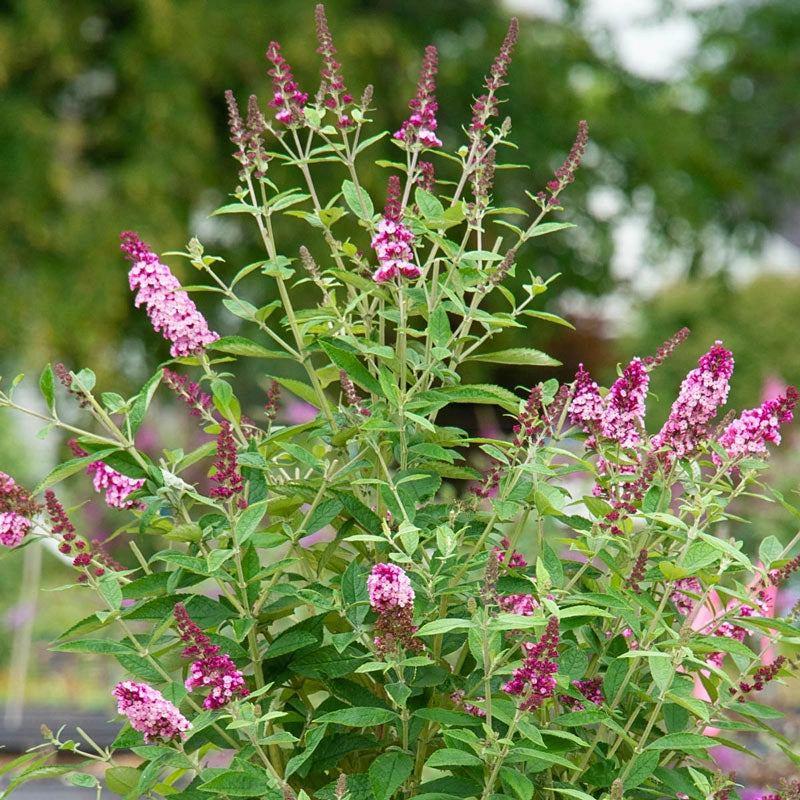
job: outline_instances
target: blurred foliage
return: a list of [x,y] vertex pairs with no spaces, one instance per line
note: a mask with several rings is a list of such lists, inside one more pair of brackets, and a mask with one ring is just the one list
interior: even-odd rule
[[[0,222],[4,295],[11,298],[0,333],[4,361],[19,367],[60,358],[76,368],[88,363],[134,382],[144,377],[142,339],[155,357],[166,357],[166,347],[147,332],[145,315],[133,309],[116,240],[120,229],[135,228],[158,250],[180,249],[193,233],[235,265],[257,257],[251,233],[229,223],[210,226],[205,216],[234,188],[236,166],[230,156],[223,91],[232,87],[242,103],[252,91],[268,103],[270,88],[264,51],[271,38],[279,41],[302,86],[313,93],[318,81],[312,2],[244,0],[210,3],[200,0],[78,0],[55,4],[42,0],[19,0],[0,6],[0,184],[5,209]],[[569,0],[562,22],[523,18],[507,94],[519,151],[508,156],[531,167],[500,173],[503,200],[520,205],[523,189],[539,190],[569,150],[579,118],[589,119],[592,143],[584,170],[566,195],[565,217],[581,227],[525,251],[519,273],[565,274],[555,286],[601,295],[611,289],[612,226],[633,211],[649,217],[653,259],[677,251],[690,272],[699,272],[707,253],[757,246],[760,231],[779,228],[795,208],[786,199],[800,176],[794,79],[800,52],[794,45],[800,32],[795,0],[779,0],[755,5],[731,2],[697,16],[705,40],[686,80],[650,82],[624,71],[614,53],[583,34],[584,2]],[[406,116],[424,46],[433,42],[440,50],[440,132],[447,145],[458,141],[471,103],[504,35],[509,13],[499,4],[473,0],[330,0],[326,7],[345,76],[357,97],[366,79],[375,84],[376,124],[394,129]],[[609,190],[619,201],[615,207],[588,201]],[[376,173],[372,190],[380,198],[386,174]],[[185,266],[172,264],[187,284],[193,279]],[[298,227],[292,247],[303,241]],[[224,332],[225,321],[212,320]]]

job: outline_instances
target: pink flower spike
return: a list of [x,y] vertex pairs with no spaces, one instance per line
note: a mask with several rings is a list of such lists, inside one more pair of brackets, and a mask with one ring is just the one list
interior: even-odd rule
[[[780,426],[791,421],[793,417],[793,411],[798,401],[798,393],[794,386],[788,386],[785,396],[770,400],[766,400],[759,408],[746,410],[735,420],[728,425],[718,440],[719,444],[724,448],[731,459],[742,457],[763,457],[767,452],[767,441],[778,445],[781,441]],[[715,453],[712,457],[715,463],[719,465],[722,460]]]
[[266,56],[273,66],[267,73],[272,77],[273,87],[273,98],[268,105],[278,110],[275,117],[278,121],[291,128],[300,126],[304,119],[303,110],[309,96],[299,90],[299,86],[293,77],[290,66],[281,53],[280,45],[272,40],[266,52]]
[[523,698],[519,708],[526,711],[538,709],[546,699],[553,696],[556,686],[554,675],[558,670],[559,625],[557,616],[553,615],[549,618],[545,631],[537,644],[528,642],[523,647],[527,654],[522,666],[514,670],[512,679],[502,686],[503,691],[513,696],[519,696]]
[[367,579],[370,601],[372,608],[380,613],[394,607],[412,607],[415,596],[408,577],[402,568],[394,564],[379,563],[375,566]]
[[442,142],[435,134],[437,127],[435,113],[438,107],[435,97],[435,76],[437,72],[437,49],[433,46],[428,46],[425,52],[415,96],[408,105],[412,112],[408,120],[403,123],[401,129],[393,134],[393,138],[402,141],[409,147],[442,147]]
[[641,442],[641,432],[644,428],[645,400],[649,383],[649,377],[640,358],[634,358],[632,362],[624,369],[622,375],[611,387],[604,403],[603,413],[600,422],[600,432],[605,437],[616,441],[624,448],[630,448]]
[[411,246],[415,239],[414,235],[403,223],[403,213],[400,201],[400,178],[393,174],[389,179],[387,189],[387,200],[383,216],[378,225],[376,234],[370,243],[377,255],[379,266],[373,276],[374,282],[381,283],[395,278],[398,273],[407,278],[418,278],[421,274],[420,268],[412,262],[413,254]]
[[145,684],[139,684],[132,681],[123,681],[116,686],[112,693],[118,700],[118,713],[125,715],[134,729],[144,734],[144,740],[147,744],[153,741],[166,741],[185,738],[185,732],[193,727],[174,705],[168,701],[155,689]]
[[167,266],[160,263],[159,259],[139,237],[137,233],[126,231],[121,234],[121,248],[133,265],[129,273],[130,290],[137,291],[134,303],[138,307],[144,303],[154,329],[162,334],[164,338],[172,342],[170,353],[173,357],[186,357],[196,354],[209,344],[219,339],[219,334],[211,332],[205,319]]
[[571,423],[582,427],[586,432],[591,432],[591,428],[597,425],[602,417],[603,403],[597,383],[592,380],[590,374],[584,369],[584,365],[581,363],[576,374],[573,386],[573,397],[569,407],[569,415]]
[[716,414],[718,407],[726,403],[729,389],[729,380],[733,371],[734,361],[731,353],[723,347],[719,340],[698,362],[699,366],[688,374],[681,385],[678,397],[673,404],[669,417],[659,433],[651,439],[655,448],[667,447],[666,460],[671,463],[674,458],[682,458],[692,453],[708,435],[707,426]]

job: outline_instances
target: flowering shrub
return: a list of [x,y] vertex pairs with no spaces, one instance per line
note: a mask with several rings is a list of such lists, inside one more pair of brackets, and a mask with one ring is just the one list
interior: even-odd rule
[[[96,389],[92,371],[46,367],[39,382],[48,410],[44,415],[16,404],[13,384],[0,394],[0,405],[33,414],[69,435],[72,455],[30,491],[0,473],[0,543],[12,549],[50,538],[75,567],[77,583],[98,595],[98,611],[66,631],[56,649],[113,657],[130,677],[109,690],[127,724],[109,750],[45,734],[49,744],[108,766],[101,781],[78,766],[50,767],[24,756],[15,783],[64,770],[80,785],[104,787],[126,798],[268,797],[331,800],[681,797],[736,798],[735,777],[718,771],[708,751],[721,743],[748,752],[728,738],[731,731],[762,729],[780,713],[762,702],[766,684],[790,677],[796,663],[780,647],[798,642],[794,618],[774,617],[775,594],[800,564],[796,544],[765,538],[755,561],[724,533],[732,500],[758,492],[800,514],[761,480],[768,443],[778,444],[799,397],[794,389],[738,416],[720,418],[733,368],[733,355],[716,341],[685,380],[663,429],[648,434],[645,417],[649,375],[688,335],[682,330],[654,356],[635,357],[606,392],[581,365],[573,384],[537,384],[523,397],[497,385],[463,383],[459,369],[467,362],[543,366],[556,362],[533,348],[498,348],[492,341],[527,321],[564,322],[535,306],[547,283],[533,274],[519,299],[505,285],[506,276],[524,267],[522,248],[528,240],[571,226],[543,220],[557,209],[587,146],[585,122],[564,164],[524,210],[493,206],[491,189],[511,124],[497,118],[518,29],[513,21],[455,153],[446,153],[436,133],[436,49],[427,48],[410,116],[390,137],[399,160],[378,162],[388,172],[384,212],[359,179],[358,165],[385,132],[367,138],[372,88],[355,101],[345,82],[322,6],[315,11],[323,80],[311,102],[273,41],[267,51],[274,92],[264,108],[251,96],[244,119],[232,94],[227,97],[239,182],[232,201],[216,213],[252,216],[264,247],[264,259],[233,272],[193,238],[184,254],[250,336],[214,333],[172,271],[135,232],[121,234],[131,287],[173,355],[131,399]],[[137,566],[126,569],[76,530],[53,487],[88,476],[132,537]],[[136,438],[156,392],[176,397],[213,441],[189,451],[142,452]],[[482,438],[437,421],[442,408],[460,403],[483,404],[514,421],[510,438]],[[242,410],[233,369],[241,358],[260,359],[267,374],[262,408]],[[281,251],[281,221],[286,215],[307,222],[308,242],[297,255]],[[281,425],[281,390],[293,393],[317,409],[312,421]],[[324,197],[314,179],[322,169],[341,175],[340,191]],[[82,409],[85,426],[64,422],[59,407],[68,400]],[[312,286],[320,300],[306,309],[294,306],[299,284]],[[129,748],[142,760],[138,768],[117,763],[118,749]],[[488,314],[482,301],[496,291],[507,309]],[[160,542],[150,559],[134,544],[139,536]],[[190,483],[188,469],[204,463],[209,483]],[[775,742],[797,762],[790,743],[775,732]]]

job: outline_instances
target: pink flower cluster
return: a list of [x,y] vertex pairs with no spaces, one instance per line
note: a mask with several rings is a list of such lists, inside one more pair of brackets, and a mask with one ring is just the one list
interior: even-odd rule
[[211,332],[205,319],[167,266],[160,263],[158,257],[134,232],[126,231],[121,234],[122,243],[121,248],[133,265],[129,273],[129,284],[132,291],[137,291],[134,303],[138,307],[144,303],[154,329],[173,343],[169,353],[174,357],[187,357],[199,352],[207,345],[219,339],[219,334]]
[[8,547],[15,547],[19,545],[32,525],[31,518],[37,513],[40,508],[27,490],[17,484],[12,477],[0,471],[0,543]]
[[[480,708],[469,702],[464,700],[466,694],[463,689],[458,689],[450,694],[451,701],[462,709],[466,713],[476,717],[485,717],[486,713],[485,709]],[[478,702],[482,702],[486,699],[483,697],[477,697]]]
[[509,695],[521,697],[520,710],[534,710],[539,708],[546,699],[553,696],[556,686],[554,675],[558,670],[558,657],[559,629],[558,618],[554,615],[549,618],[545,631],[537,644],[528,642],[523,645],[526,655],[522,666],[514,670],[512,679],[503,685],[502,689]]
[[402,568],[394,564],[379,563],[375,565],[367,579],[367,585],[371,607],[379,614],[375,624],[375,644],[378,651],[382,655],[400,646],[413,651],[419,651],[425,648],[422,642],[414,636],[417,629],[412,618],[415,595],[407,574]]
[[307,94],[300,91],[298,83],[294,80],[290,66],[281,53],[280,45],[272,40],[266,52],[266,56],[273,66],[268,73],[272,78],[273,86],[273,98],[269,105],[277,110],[275,117],[278,121],[290,127],[300,125],[303,120],[303,109],[308,98]]
[[[758,408],[746,410],[735,420],[726,427],[718,441],[731,459],[750,456],[763,456],[766,452],[766,443],[771,442],[777,445],[781,442],[780,425],[789,422],[793,419],[793,411],[798,401],[798,392],[793,386],[788,386],[785,395],[775,399],[767,400]],[[712,457],[716,464],[721,464],[721,459],[715,453]]]
[[184,401],[189,408],[192,416],[199,417],[213,409],[213,401],[209,395],[201,391],[199,383],[195,382],[190,382],[187,376],[181,375],[165,367],[162,371],[164,383]]
[[132,727],[143,734],[146,743],[172,740],[176,738],[185,738],[185,732],[193,727],[174,705],[165,699],[160,692],[145,684],[141,684],[130,681],[125,681],[118,684],[111,693],[118,698],[118,712],[127,716]]
[[[601,690],[603,680],[601,676],[596,676],[592,678],[583,680],[573,680],[572,684],[583,696],[586,700],[595,705],[602,705],[604,698]],[[582,702],[568,695],[562,695],[558,698],[563,705],[573,710],[584,710],[585,706]]]
[[235,694],[245,697],[248,693],[243,676],[227,653],[219,655],[220,646],[211,644],[209,639],[191,619],[183,603],[176,603],[174,610],[175,618],[182,641],[189,643],[182,653],[183,657],[198,657],[190,666],[190,673],[185,682],[185,687],[190,691],[210,687],[211,691],[203,700],[203,707],[208,710],[218,709],[230,702]]
[[433,46],[428,46],[425,52],[415,96],[410,102],[409,106],[412,112],[408,120],[404,121],[400,130],[393,134],[393,138],[400,140],[411,146],[420,144],[426,147],[439,147],[443,144],[435,134],[437,127],[435,113],[438,107],[435,97],[435,76],[437,72],[437,49]]
[[716,341],[713,347],[698,360],[699,366],[688,374],[682,383],[679,394],[672,407],[669,417],[659,433],[652,438],[652,443],[655,448],[669,447],[666,457],[668,461],[690,455],[708,435],[707,425],[717,413],[717,409],[727,401],[729,389],[729,380],[733,372],[734,362],[732,354],[722,346],[721,341]]
[[[141,488],[145,484],[145,479],[136,479],[130,478],[120,473],[101,461],[96,461],[89,464],[86,469],[87,473],[93,477],[93,483],[95,490],[99,493],[105,491],[105,501],[109,507],[123,509],[133,508],[140,511],[144,508],[143,504],[136,500],[129,500],[129,495]],[[90,454],[80,446],[75,439],[69,439],[68,444],[76,458],[84,457]]]
[[398,176],[392,174],[388,181],[386,206],[382,217],[377,226],[377,232],[370,244],[376,252],[380,265],[372,277],[378,284],[395,278],[399,272],[405,278],[418,278],[421,273],[420,268],[411,262],[413,255],[411,245],[415,238],[413,234],[403,223],[403,215],[400,199],[400,181]]
[[630,448],[642,442],[641,433],[644,427],[645,400],[649,383],[649,376],[641,359],[637,357],[632,360],[612,386],[605,398],[601,397],[597,386],[581,363],[574,383],[573,398],[570,408],[570,419],[573,424],[578,424],[591,434],[599,434],[618,443],[621,447]]

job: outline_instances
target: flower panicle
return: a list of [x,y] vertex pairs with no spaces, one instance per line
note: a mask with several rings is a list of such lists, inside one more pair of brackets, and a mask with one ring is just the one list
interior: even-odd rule
[[142,684],[131,681],[123,681],[116,686],[112,693],[118,699],[118,713],[125,715],[134,729],[144,734],[145,743],[170,741],[176,739],[180,740],[186,738],[186,734],[193,726],[172,703],[166,700],[160,692],[146,684]]
[[498,109],[497,91],[505,85],[505,80],[519,32],[519,25],[517,17],[511,19],[505,38],[485,80],[485,87],[486,91],[475,100],[472,106],[472,118],[468,131],[470,138],[476,141],[482,138],[489,119],[497,115]]
[[[209,490],[209,496],[226,500],[243,493],[244,489],[244,479],[239,469],[236,443],[228,420],[223,420],[220,424],[220,431],[217,437],[217,459],[214,463],[215,472],[211,479],[216,485]],[[242,508],[246,507],[246,501],[241,496],[236,503]]]
[[401,128],[393,134],[393,138],[403,142],[408,148],[424,148],[441,147],[442,143],[435,133],[437,126],[435,114],[438,108],[435,96],[435,77],[437,73],[438,55],[436,47],[432,46],[426,47],[415,95],[408,105],[412,113],[408,119],[404,121]]
[[402,568],[394,564],[379,563],[375,565],[367,579],[367,585],[371,607],[378,615],[375,624],[375,645],[378,653],[383,656],[401,647],[412,652],[419,652],[424,649],[424,644],[414,635],[417,629],[412,619],[415,594],[407,574]]
[[[574,142],[563,164],[555,173],[555,178],[547,183],[547,188],[550,192],[550,198],[546,201],[549,206],[558,204],[558,196],[565,187],[574,181],[575,174],[583,159],[588,141],[588,125],[586,120],[581,120],[578,125],[578,131]],[[543,193],[539,194],[539,199],[543,200]]]
[[336,60],[337,51],[333,43],[323,4],[318,4],[315,9],[316,32],[319,45],[316,51],[322,55],[323,63],[320,73],[322,80],[317,96],[319,104],[334,110],[338,118],[337,127],[345,130],[354,126],[353,121],[346,112],[346,106],[353,101],[353,97],[348,93],[343,79],[340,73],[341,64]]
[[345,370],[341,369],[339,373],[340,382],[346,403],[354,408],[356,412],[366,417],[372,416],[370,410],[365,407],[363,398],[357,393],[354,383]]
[[32,519],[41,509],[41,505],[36,502],[28,490],[21,486],[8,474],[0,471],[0,543],[10,548],[16,547],[22,542],[32,525]]
[[376,252],[379,266],[372,276],[375,283],[383,283],[393,279],[399,275],[411,279],[420,277],[422,271],[413,261],[414,255],[411,247],[415,240],[415,236],[403,222],[403,210],[401,205],[400,180],[397,175],[391,175],[388,180],[386,205],[383,215],[377,226],[377,231],[371,242],[371,246]]
[[178,280],[141,239],[136,232],[126,231],[119,236],[122,240],[121,248],[133,265],[129,272],[129,283],[131,290],[137,292],[134,302],[136,308],[145,303],[147,313],[156,332],[161,332],[163,337],[172,343],[170,350],[171,357],[186,357],[194,355],[201,351],[208,345],[219,339],[219,335],[209,329],[208,324]]
[[502,686],[503,691],[510,695],[522,698],[519,706],[521,710],[530,711],[540,708],[545,700],[553,696],[556,686],[554,675],[558,670],[559,625],[557,616],[552,615],[548,620],[545,630],[537,643],[527,642],[522,646],[526,654],[522,666],[513,671],[512,679]]
[[200,384],[196,382],[190,382],[188,377],[164,367],[162,373],[164,382],[189,408],[190,415],[196,417],[210,415],[213,404],[212,397],[200,390]]
[[669,339],[656,349],[656,355],[643,357],[643,362],[648,370],[651,371],[663,364],[666,359],[672,356],[676,349],[681,344],[688,338],[690,331],[689,327],[684,327],[679,330]]

